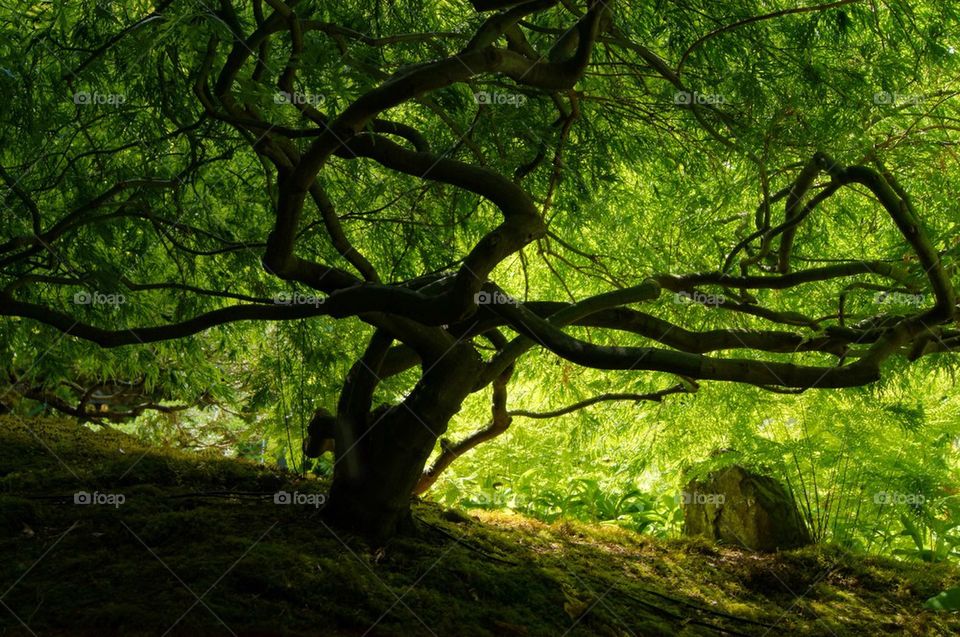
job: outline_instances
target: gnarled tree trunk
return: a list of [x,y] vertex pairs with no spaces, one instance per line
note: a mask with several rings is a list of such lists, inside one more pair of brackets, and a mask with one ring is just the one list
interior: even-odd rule
[[376,331],[364,355],[352,368],[346,379],[338,407],[337,420],[336,461],[329,502],[325,510],[325,519],[339,527],[379,541],[413,528],[410,507],[412,494],[436,442],[473,388],[481,368],[481,359],[471,345],[456,344],[438,359],[424,362],[422,376],[409,395],[400,404],[371,410],[373,392],[379,381],[378,371],[392,340],[382,331]]

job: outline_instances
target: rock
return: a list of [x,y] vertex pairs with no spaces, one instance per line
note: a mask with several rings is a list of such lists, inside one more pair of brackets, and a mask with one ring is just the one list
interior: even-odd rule
[[703,481],[691,481],[682,495],[682,501],[685,519],[683,533],[687,536],[702,536],[721,543],[738,546],[757,551],[769,552],[803,546],[813,542],[791,494],[777,480],[757,474],[734,464],[711,474]]

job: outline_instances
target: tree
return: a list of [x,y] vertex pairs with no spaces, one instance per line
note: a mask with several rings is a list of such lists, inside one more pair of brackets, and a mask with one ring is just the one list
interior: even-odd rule
[[[957,67],[936,23],[956,18],[935,3],[868,8],[853,0],[763,13],[756,2],[654,7],[612,2],[474,0],[450,15],[428,4],[282,2],[198,4],[170,0],[123,5],[38,5],[4,18],[6,82],[21,97],[5,117],[1,176],[8,188],[0,266],[7,345],[50,337],[38,324],[106,349],[168,344],[155,355],[180,366],[239,346],[231,324],[346,320],[366,343],[342,382],[335,413],[336,468],[326,515],[332,522],[382,538],[409,526],[409,500],[458,455],[508,428],[507,390],[527,351],[542,350],[578,366],[610,371],[611,384],[641,373],[667,384],[650,392],[607,392],[595,400],[644,400],[695,390],[699,381],[722,381],[786,392],[859,386],[875,382],[894,360],[950,352],[957,346],[953,222],[917,211],[938,208],[935,164],[951,159],[954,107],[947,74]],[[441,438],[468,396],[491,389],[491,423],[459,444]],[[376,393],[386,378],[410,379],[403,396],[378,407]],[[186,358],[178,346],[209,330],[211,335]],[[106,369],[121,375],[158,362],[141,360]],[[691,329],[692,307],[705,309],[707,329]],[[924,64],[909,69],[896,57],[911,49]],[[908,191],[920,187],[925,206],[916,206]]]

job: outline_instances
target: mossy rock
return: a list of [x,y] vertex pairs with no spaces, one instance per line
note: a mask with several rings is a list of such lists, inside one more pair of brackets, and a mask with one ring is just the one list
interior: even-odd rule
[[726,544],[766,552],[795,548],[810,544],[812,540],[791,494],[776,480],[752,472],[740,466],[734,465],[710,474],[704,481],[690,481],[683,495],[684,521],[684,534],[688,536],[700,536]]

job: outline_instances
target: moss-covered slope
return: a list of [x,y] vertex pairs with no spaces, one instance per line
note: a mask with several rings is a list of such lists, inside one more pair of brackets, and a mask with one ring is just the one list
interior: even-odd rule
[[[662,542],[614,528],[566,524],[548,525],[512,515],[487,514],[469,516],[424,503],[416,508],[424,532],[377,549],[324,525],[314,505],[326,485],[241,461],[148,448],[129,436],[109,431],[94,431],[65,420],[0,418],[0,635],[435,635],[439,636],[636,635],[944,635],[960,633],[960,617],[923,611],[922,601],[960,579],[955,567],[866,558],[827,547],[764,556],[688,541]],[[74,505],[75,492],[97,493],[105,505]],[[303,504],[274,504],[274,492],[298,493]]]

